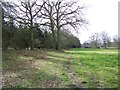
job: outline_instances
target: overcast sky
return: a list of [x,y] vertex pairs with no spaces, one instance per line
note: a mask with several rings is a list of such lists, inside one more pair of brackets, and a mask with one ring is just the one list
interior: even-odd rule
[[87,13],[86,13],[87,15],[86,16],[89,21],[88,30],[81,30],[81,34],[80,32],[79,37],[81,41],[81,43],[82,43],[87,40],[88,40],[90,35],[92,34],[90,33],[105,31],[111,36],[113,36],[117,34],[118,34],[118,1],[120,1],[120,0],[79,0],[80,4],[81,2],[84,3],[87,7],[88,5]]

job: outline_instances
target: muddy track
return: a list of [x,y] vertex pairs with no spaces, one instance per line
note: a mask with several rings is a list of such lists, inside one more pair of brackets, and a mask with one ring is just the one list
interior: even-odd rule
[[[84,90],[86,89],[82,89],[86,87],[83,86],[84,82],[85,81],[80,80],[76,75],[74,72],[74,71],[71,70],[71,62],[72,58],[66,58],[68,59],[66,67],[68,75],[71,80],[72,82],[73,80],[73,86],[74,84],[76,88],[83,88],[81,89]],[[104,87],[100,86],[98,81],[96,81],[96,77],[90,74],[93,74],[91,72],[87,72],[88,75],[91,75],[88,77],[92,80],[91,83],[95,86],[97,87],[95,88],[102,88]],[[85,65],[81,64],[81,67],[85,67]],[[84,71],[86,68],[83,68]],[[87,83],[86,81],[85,83]]]
[[[71,63],[71,59],[69,58],[68,57],[67,66],[66,64],[67,71],[69,78],[73,81],[73,85],[75,85],[75,88],[83,88],[82,81],[76,77],[75,73],[72,71],[70,67]],[[83,90],[85,89],[80,89]]]

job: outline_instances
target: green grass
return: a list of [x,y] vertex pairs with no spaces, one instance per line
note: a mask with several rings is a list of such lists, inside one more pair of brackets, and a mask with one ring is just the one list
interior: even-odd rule
[[67,52],[72,54],[74,58],[75,57],[77,56],[77,59],[72,60],[72,69],[77,73],[78,77],[82,79],[82,80],[88,82],[84,85],[87,87],[92,87],[90,88],[96,87],[113,88],[119,87],[118,86],[118,54],[117,50],[113,49],[76,49],[78,50],[74,49],[69,50],[71,51],[67,51]]
[[66,70],[66,66],[68,59],[68,57],[71,61],[71,68],[73,72],[75,72],[76,77],[82,81],[87,83],[83,83],[84,88],[85,87],[94,88],[100,86],[98,87],[110,88],[114,88],[118,86],[118,54],[117,50],[113,49],[85,49],[81,48],[81,49],[76,48],[74,49],[66,50],[62,51],[48,50],[40,50],[28,51],[24,50],[18,51],[3,51],[3,77],[4,75],[3,79],[4,83],[3,82],[3,87],[30,87],[34,88],[45,87],[51,88],[49,87],[59,87],[63,88],[65,87],[69,87],[74,84],[72,80],[70,79]]
[[20,51],[4,51],[3,54],[3,71],[4,79],[3,77],[4,83],[4,87],[30,87],[34,88],[45,87],[59,87],[63,88],[70,84],[71,84],[71,82],[68,77],[66,70],[66,64],[67,60],[62,53],[54,51],[42,51],[38,50],[32,51],[27,51],[24,50]]

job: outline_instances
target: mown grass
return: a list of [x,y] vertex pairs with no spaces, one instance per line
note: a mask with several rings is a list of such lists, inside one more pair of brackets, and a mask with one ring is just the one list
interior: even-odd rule
[[118,57],[117,53],[118,54],[117,50],[113,49],[80,49],[76,48],[78,49],[64,50],[64,51],[44,50],[40,50],[28,51],[24,50],[18,51],[3,51],[3,87],[24,87],[39,88],[44,87],[48,88],[52,87],[53,88],[58,87],[60,88],[71,87],[69,86],[73,84],[73,82],[68,76],[68,74],[66,68],[67,61],[71,58],[71,66],[70,66],[73,72],[75,72],[76,77],[80,79],[83,83],[83,86],[86,87],[93,88],[97,87],[112,88],[117,87],[118,83]]
[[118,79],[118,50],[112,49],[76,49],[78,50],[74,49],[69,50],[71,51],[66,51],[69,53],[73,55],[73,57],[76,57],[77,55],[77,59],[72,60],[72,69],[77,73],[78,77],[82,79],[82,81],[83,81],[87,82],[83,85],[86,87],[93,88],[99,87],[108,88],[114,88],[118,87],[118,82],[119,84]]

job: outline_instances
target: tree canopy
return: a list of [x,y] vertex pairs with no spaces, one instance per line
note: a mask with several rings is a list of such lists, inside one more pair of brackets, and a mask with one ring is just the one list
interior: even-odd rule
[[72,34],[72,30],[74,30],[77,32],[78,32],[81,26],[86,26],[88,23],[83,14],[85,6],[79,6],[76,1],[69,2],[64,0],[50,1],[52,0],[44,0],[40,2],[37,0],[22,0],[24,1],[19,1],[19,3],[18,4],[13,2],[2,2],[3,15],[2,19],[3,23],[3,48],[5,49],[10,47],[11,48],[16,48],[14,49],[20,48],[18,49],[25,48],[31,48],[32,51],[35,48],[54,48],[57,50],[63,48],[80,47],[80,42],[78,38],[73,35]]

